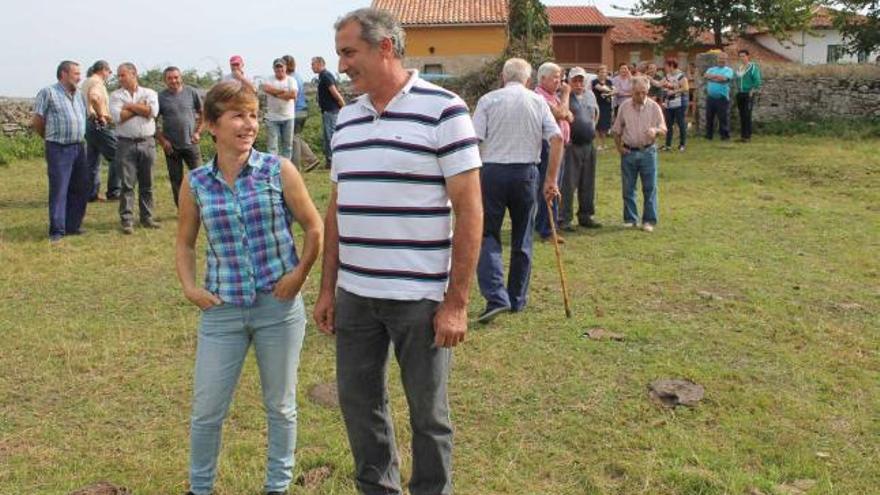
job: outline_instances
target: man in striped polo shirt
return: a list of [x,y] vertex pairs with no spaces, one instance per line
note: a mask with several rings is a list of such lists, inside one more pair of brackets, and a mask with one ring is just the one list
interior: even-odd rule
[[[467,308],[470,281],[476,265],[482,230],[478,142],[465,104],[457,95],[420,79],[416,72],[403,69],[404,33],[398,21],[387,11],[367,8],[351,12],[335,23],[339,71],[346,73],[361,96],[341,110],[332,142],[333,162],[330,176],[334,184],[326,220],[325,249],[321,289],[315,308],[315,320],[323,332],[336,335],[338,393],[354,459],[359,490],[365,494],[402,494],[396,448],[385,383],[389,343],[393,344],[410,410],[413,460],[409,491],[414,495],[452,494],[451,466],[452,434],[447,397],[447,380],[452,347],[463,341],[467,330]],[[455,213],[454,232],[449,214]]]
[[81,77],[81,69],[78,63],[71,61],[62,61],[56,71],[57,83],[43,89],[37,94],[33,112],[32,127],[45,141],[45,153],[48,169],[49,195],[49,237],[51,242],[59,242],[64,235],[76,235],[84,232],[81,226],[86,210],[90,190],[89,173],[84,142],[86,127],[86,107],[77,87]]

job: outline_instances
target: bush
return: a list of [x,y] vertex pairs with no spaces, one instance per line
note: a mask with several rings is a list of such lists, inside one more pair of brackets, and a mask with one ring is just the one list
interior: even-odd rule
[[44,144],[42,139],[35,134],[29,132],[8,137],[0,134],[0,165],[7,166],[15,161],[38,158],[44,156]]

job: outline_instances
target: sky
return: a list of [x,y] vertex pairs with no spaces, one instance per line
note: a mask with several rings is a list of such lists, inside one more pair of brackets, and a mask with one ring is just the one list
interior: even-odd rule
[[[272,60],[285,54],[292,54],[297,61],[297,72],[307,76],[311,56],[323,55],[332,71],[336,66],[332,23],[349,10],[369,6],[371,0],[213,0],[209,2],[189,0],[115,0],[111,2],[84,0],[75,3],[59,0],[13,0],[5,3],[0,16],[0,40],[6,77],[0,79],[0,96],[31,97],[41,88],[55,82],[56,65],[62,60],[68,59],[80,62],[85,68],[97,59],[106,59],[114,68],[121,62],[132,62],[140,69],[175,65],[183,69],[195,68],[201,72],[221,68],[228,73],[228,58],[239,53],[245,60],[245,69],[249,76],[270,76]],[[607,15],[626,15],[625,10],[615,10],[613,5],[629,7],[635,0],[544,0],[545,5],[594,5]]]

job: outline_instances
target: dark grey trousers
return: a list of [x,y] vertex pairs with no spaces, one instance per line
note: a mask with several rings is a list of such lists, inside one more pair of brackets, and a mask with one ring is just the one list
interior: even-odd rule
[[579,224],[583,225],[589,222],[595,211],[596,150],[593,144],[572,144],[567,145],[565,151],[563,183],[561,192],[562,198],[562,204],[560,226],[566,226],[572,222],[574,210],[574,201],[575,191],[577,192],[578,206],[577,218]]
[[122,177],[122,188],[119,207],[119,214],[123,225],[133,225],[134,185],[138,184],[138,201],[140,222],[146,222],[152,218],[153,205],[152,182],[152,170],[156,155],[156,147],[154,138],[130,139],[119,137],[117,147],[116,162]]
[[337,381],[340,403],[355,463],[356,479],[360,492],[366,495],[402,494],[399,465],[386,385],[390,343],[401,370],[401,377],[409,408],[412,432],[413,473],[409,484],[410,495],[446,495],[452,493],[451,469],[452,435],[447,396],[447,381],[452,350],[434,347],[433,318],[439,303],[430,300],[402,301],[361,297],[339,289],[337,293],[336,310]]
[[174,202],[177,207],[178,204],[179,191],[185,174],[183,170],[184,162],[188,170],[192,170],[201,165],[201,157],[199,145],[194,144],[181,148],[173,148],[171,153],[165,153],[167,169],[171,185]]

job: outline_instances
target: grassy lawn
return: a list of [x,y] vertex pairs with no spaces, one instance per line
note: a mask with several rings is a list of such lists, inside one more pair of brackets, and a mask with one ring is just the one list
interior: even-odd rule
[[[455,481],[459,494],[716,494],[775,493],[779,484],[805,479],[815,481],[810,494],[864,494],[880,492],[880,175],[879,142],[800,137],[759,138],[746,147],[694,140],[687,152],[661,155],[661,221],[654,234],[622,230],[617,155],[600,152],[597,218],[606,228],[570,234],[563,250],[575,317],[564,319],[552,245],[536,244],[530,304],[524,313],[501,317],[487,327],[474,326],[466,344],[456,350],[450,392],[456,430]],[[0,494],[62,493],[104,479],[146,495],[184,493],[187,479],[189,406],[198,311],[181,295],[173,267],[175,214],[163,162],[157,163],[155,197],[162,230],[120,235],[115,204],[90,204],[85,224],[88,234],[48,245],[45,164],[35,159],[0,167],[0,484]],[[313,404],[306,396],[311,386],[334,379],[334,342],[309,325],[300,369],[297,474],[328,465],[332,474],[316,488],[295,487],[293,494],[354,494],[351,460],[339,411]],[[265,424],[255,363],[250,355],[226,427],[216,494],[260,494],[264,466]],[[646,384],[667,377],[684,377],[704,385],[707,397],[695,408],[663,409],[647,400]],[[391,386],[404,474],[411,468],[406,408],[395,367]],[[311,173],[306,178],[318,207],[327,204],[327,174]],[[595,342],[581,337],[585,330],[597,326],[626,335],[625,342]],[[317,286],[316,272],[304,293],[310,313]],[[475,289],[470,310],[475,317],[484,304]]]

